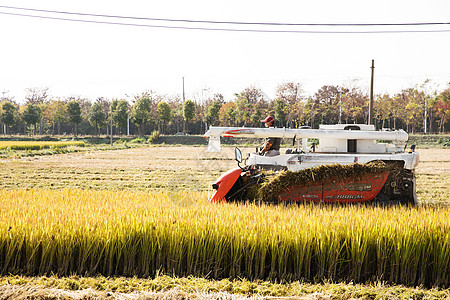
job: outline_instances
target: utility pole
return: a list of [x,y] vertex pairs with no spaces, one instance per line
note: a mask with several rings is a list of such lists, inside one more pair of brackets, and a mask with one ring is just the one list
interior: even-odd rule
[[424,96],[425,105],[424,116],[424,133],[427,133],[427,110],[428,108],[427,105],[428,107],[427,102],[427,98],[425,94]]
[[427,86],[430,82],[430,79],[426,79],[422,86],[421,86],[423,89],[423,94],[422,92],[424,103],[424,133],[428,133],[431,132],[432,127],[431,124],[431,120],[430,122],[430,126],[428,126],[428,103],[429,99],[427,91]]
[[131,135],[130,134],[130,118],[128,113],[127,115],[127,136]]
[[369,105],[368,125],[374,124],[373,119],[373,95],[374,77],[374,61],[372,58],[371,75],[370,94]]

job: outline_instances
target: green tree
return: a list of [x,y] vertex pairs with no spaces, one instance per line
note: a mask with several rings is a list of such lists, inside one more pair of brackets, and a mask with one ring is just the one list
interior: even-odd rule
[[396,94],[392,99],[393,101],[388,102],[387,107],[387,108],[391,113],[391,117],[393,120],[393,128],[396,129],[400,128],[399,124],[397,123],[401,123],[402,119],[406,119],[405,114],[406,101],[404,96],[401,94]]
[[403,106],[404,110],[404,120],[411,131],[413,133],[421,128],[423,124],[423,117],[425,98],[424,93],[413,88],[412,88],[402,90],[401,96],[405,102],[405,106]]
[[128,118],[129,106],[128,102],[124,99],[116,100],[118,99],[112,101],[112,115],[114,127],[115,126],[119,128],[121,133],[123,132],[122,130],[126,128],[128,124]]
[[74,125],[74,133],[76,137],[78,134],[78,125],[82,122],[83,118],[82,120],[81,106],[79,102],[75,100],[71,100],[67,105],[67,112],[69,121]]
[[255,105],[254,108],[254,110],[251,116],[251,122],[253,126],[259,127],[260,124],[261,126],[261,120],[263,116],[262,115],[262,110],[260,106],[259,105]]
[[1,103],[0,108],[0,121],[5,125],[6,125],[4,134],[6,135],[7,133],[6,131],[6,127],[9,127],[15,124],[17,118],[16,113],[16,108],[14,104],[8,101],[5,101]]
[[390,122],[389,123],[388,127],[391,127],[390,120],[392,113],[389,108],[389,103],[390,103],[394,100],[387,94],[382,94],[384,95],[379,95],[374,103],[374,110],[376,114],[378,120],[381,121],[381,128],[386,128],[386,121]]
[[222,104],[218,101],[213,101],[208,105],[207,110],[205,121],[210,125],[217,125],[217,124],[219,120],[219,111],[222,106]]
[[106,124],[106,113],[104,112],[103,105],[101,102],[97,101],[92,106],[90,110],[88,119],[90,124],[95,128],[97,136],[98,134],[99,136],[99,130],[100,128],[105,126]]
[[223,126],[232,126],[235,124],[236,114],[236,104],[233,102],[228,102],[223,105],[219,111],[219,115],[220,125]]
[[28,125],[33,125],[34,129],[33,134],[36,134],[37,128],[37,123],[39,123],[41,119],[42,115],[42,113],[41,109],[38,105],[29,103],[25,106],[21,116],[24,123]]
[[188,129],[187,127],[189,122],[194,118],[195,114],[195,104],[194,102],[190,100],[186,100],[183,104],[183,115],[185,122],[185,131],[189,130]]
[[65,102],[60,100],[53,100],[48,103],[46,103],[44,112],[44,116],[53,124],[53,134],[54,132],[54,126],[56,123],[57,127],[57,132],[59,136],[61,133],[61,122],[64,122],[66,118],[67,114],[67,106]]
[[[239,94],[235,94],[235,98],[234,103],[236,104],[235,113],[235,122],[240,125],[245,126],[250,122],[250,117],[251,113],[250,113],[252,106],[253,102],[250,102],[249,98],[254,100],[256,95],[255,91],[249,88],[247,88],[247,89]],[[245,94],[246,91],[249,94]],[[256,99],[254,103],[258,103],[256,101]]]
[[158,120],[160,125],[162,122],[162,130],[160,129],[159,131],[163,132],[161,133],[165,133],[164,129],[166,124],[170,122],[172,115],[172,113],[170,105],[166,102],[159,102],[157,107],[158,113]]
[[282,126],[283,126],[286,120],[286,105],[284,101],[280,99],[278,99],[275,101],[274,110],[274,116],[277,122]]
[[241,93],[235,95],[235,99],[234,101],[236,105],[234,112],[235,118],[234,123],[244,126],[248,126],[249,124],[253,124],[252,120],[252,116],[257,106],[262,106],[266,104],[264,94],[261,89],[254,86],[246,87]]
[[137,99],[132,108],[132,110],[131,114],[133,123],[137,125],[139,129],[139,135],[144,135],[144,127],[145,125],[150,123],[151,119],[151,99],[147,95],[143,95],[143,96]]
[[318,100],[313,98],[308,98],[306,101],[304,108],[304,112],[303,115],[305,119],[305,124],[310,124],[308,125],[312,128],[316,128],[317,121],[316,121],[318,113],[318,109],[319,103],[318,105]]

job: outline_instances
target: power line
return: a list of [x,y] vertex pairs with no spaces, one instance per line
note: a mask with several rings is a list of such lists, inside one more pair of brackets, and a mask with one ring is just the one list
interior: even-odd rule
[[437,25],[450,25],[450,22],[421,22],[399,23],[291,23],[269,22],[249,22],[227,21],[198,20],[182,19],[155,18],[143,17],[122,16],[116,15],[96,14],[62,11],[49,10],[29,8],[6,6],[0,5],[1,8],[39,12],[59,14],[65,14],[81,16],[126,19],[140,20],[155,21],[178,22],[196,23],[219,24],[246,25],[258,25],[281,26],[414,26]]
[[289,33],[322,34],[369,34],[373,33],[377,34],[388,33],[431,33],[450,32],[450,30],[384,30],[362,31],[327,31],[305,30],[275,30],[253,29],[222,28],[198,27],[175,26],[159,25],[145,24],[131,23],[115,22],[91,20],[77,19],[36,15],[25,14],[5,12],[0,12],[0,14],[7,15],[26,17],[55,20],[66,21],[89,23],[113,25],[127,26],[144,27],[157,28],[174,29],[193,30],[216,31],[243,32],[268,33]]

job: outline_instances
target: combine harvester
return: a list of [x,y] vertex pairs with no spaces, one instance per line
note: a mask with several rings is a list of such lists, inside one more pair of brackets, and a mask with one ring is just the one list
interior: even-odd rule
[[[214,190],[209,200],[213,203],[243,201],[288,202],[360,203],[401,204],[417,205],[414,170],[420,158],[413,144],[409,151],[405,152],[408,135],[404,130],[390,131],[376,131],[374,125],[356,124],[340,124],[336,125],[320,125],[319,129],[302,128],[298,129],[278,128],[257,128],[217,127],[211,126],[205,134],[205,138],[209,138],[208,152],[220,152],[220,137],[237,137],[260,138],[276,137],[293,140],[294,149],[287,149],[284,154],[271,157],[261,155],[257,152],[249,154],[245,161],[245,166],[241,167],[243,153],[236,147],[235,158],[238,162],[238,167],[223,174],[212,186]],[[314,139],[312,144],[308,139]]]

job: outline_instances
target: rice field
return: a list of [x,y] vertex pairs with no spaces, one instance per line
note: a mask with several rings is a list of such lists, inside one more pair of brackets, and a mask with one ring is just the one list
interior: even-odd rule
[[231,147],[219,155],[207,153],[201,147],[156,147],[109,151],[74,153],[41,157],[28,157],[0,160],[0,272],[4,275],[12,274],[31,276],[53,275],[153,277],[163,274],[183,277],[190,276],[219,280],[224,279],[267,280],[271,282],[336,282],[383,283],[446,288],[450,286],[450,149],[421,149],[421,162],[417,170],[417,191],[420,204],[418,208],[394,207],[386,208],[358,206],[324,206],[211,205],[206,202],[209,182],[214,180],[223,172],[235,166]]
[[216,279],[225,278],[240,278],[289,281],[302,279],[314,282],[326,279],[359,282],[380,280],[396,284],[434,286],[450,286],[450,212],[449,208],[422,208],[414,209],[402,207],[388,208],[351,206],[337,207],[311,205],[303,206],[215,205],[205,203],[206,194],[201,192],[119,192],[113,191],[53,190],[9,191],[3,190],[0,195],[1,234],[0,239],[0,260],[3,274],[49,275],[54,274],[65,276],[73,274],[110,276],[114,275],[148,277],[160,273],[181,276],[204,276]]

